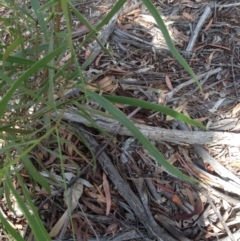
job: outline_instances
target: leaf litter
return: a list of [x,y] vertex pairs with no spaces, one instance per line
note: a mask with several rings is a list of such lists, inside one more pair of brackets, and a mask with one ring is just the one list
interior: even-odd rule
[[[140,109],[134,114],[132,120],[145,126],[163,128],[172,131],[174,138],[169,141],[162,139],[152,141],[165,158],[181,171],[202,181],[205,185],[204,190],[195,185],[184,182],[170,175],[137,142],[129,140],[128,136],[118,133],[98,157],[104,154],[114,164],[111,168],[102,160],[98,160],[95,167],[81,135],[88,132],[97,144],[106,143],[106,137],[94,128],[85,129],[83,133],[76,129],[71,132],[67,124],[62,126],[61,135],[65,139],[60,154],[56,145],[48,145],[41,143],[32,158],[39,158],[50,174],[44,175],[52,181],[52,195],[47,198],[47,192],[37,186],[35,191],[36,205],[39,209],[39,213],[51,236],[57,239],[72,240],[71,236],[73,232],[79,240],[218,240],[236,240],[240,239],[239,222],[239,205],[240,183],[239,179],[240,155],[240,141],[234,145],[221,144],[221,133],[239,134],[239,99],[240,71],[238,51],[239,41],[239,22],[240,6],[235,2],[213,4],[207,1],[181,0],[183,1],[153,1],[162,16],[175,46],[186,59],[202,83],[203,93],[196,89],[196,85],[171,54],[155,21],[142,4],[135,4],[129,1],[118,17],[107,42],[108,48],[111,52],[111,56],[100,50],[89,66],[83,71],[88,83],[86,88],[103,93],[131,97],[152,102],[164,96],[162,104],[203,123],[208,127],[207,132],[215,131],[219,133],[219,137],[205,144],[190,143],[178,140],[177,130],[183,130],[190,133],[193,140],[198,129],[181,123],[161,114],[146,110]],[[113,5],[114,1],[89,1],[89,3],[75,5],[95,25]],[[21,218],[17,205],[12,205],[15,213],[2,207],[1,211],[15,229],[21,231],[26,224]],[[88,31],[86,27],[77,22],[74,26],[73,38],[76,45],[82,41]],[[61,183],[66,179],[69,184],[74,176],[76,180],[73,185],[68,185],[68,195],[63,196],[63,191],[55,190],[58,185],[57,180]],[[85,49],[79,51],[78,56],[79,61],[82,65],[93,50],[86,45]],[[211,13],[205,18],[199,33],[194,31],[208,5]],[[137,108],[115,104],[128,116]],[[186,53],[186,49],[195,33],[197,37],[191,53]],[[85,105],[100,111],[98,103],[90,102]],[[64,178],[61,173],[60,155],[64,157]],[[21,175],[27,180],[29,175],[22,170]],[[77,172],[78,168],[85,171],[80,176]],[[33,194],[33,187],[29,184],[29,191]],[[161,237],[162,227],[167,232]],[[68,55],[62,59],[63,64],[68,59]],[[154,232],[149,229],[153,227],[160,230]],[[130,199],[136,200],[135,208]],[[113,170],[119,175],[111,175]],[[17,202],[10,196],[12,203]],[[66,98],[73,98],[70,93]],[[21,193],[16,181],[16,188]],[[39,165],[39,171],[44,173]],[[2,203],[8,202],[3,198]]]

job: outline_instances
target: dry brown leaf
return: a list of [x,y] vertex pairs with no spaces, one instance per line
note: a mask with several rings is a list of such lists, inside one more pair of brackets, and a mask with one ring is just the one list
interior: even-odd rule
[[182,201],[178,195],[177,194],[173,194],[172,197],[172,201],[179,206],[182,206],[183,205]]
[[207,100],[209,97],[210,93],[208,91],[206,94],[205,92],[204,100]]
[[178,220],[186,220],[191,218],[195,215],[197,215],[201,214],[204,209],[204,206],[200,198],[195,204],[194,211],[191,213],[190,214],[186,213],[180,214],[175,216],[175,219]]
[[90,51],[91,50],[87,48],[85,52],[85,60],[89,57],[91,53]]
[[102,54],[99,54],[97,58],[96,57],[95,65],[98,66],[101,58],[102,57],[104,53],[100,53]]
[[[70,212],[72,212],[76,207],[78,203],[78,201],[82,194],[83,190],[83,185],[78,183],[75,183],[73,186],[72,190],[70,189],[67,190],[67,194],[63,196],[65,196],[65,201],[67,205],[71,205],[67,208],[69,209],[71,208]],[[69,210],[66,210],[59,220],[58,221],[51,230],[49,234],[51,238],[52,237],[56,237],[62,228],[64,224],[66,219],[67,219],[69,214]],[[69,196],[72,192],[72,196],[70,200],[69,201]],[[68,202],[71,201],[71,203]]]
[[240,103],[239,103],[233,108],[232,113],[232,115],[235,117],[240,110]]
[[173,87],[171,82],[167,74],[165,77],[165,81],[167,85],[167,87],[171,90],[173,90]]
[[121,29],[124,31],[129,30],[127,29],[132,29],[133,27],[133,25],[131,24],[124,24],[126,25],[121,25]]
[[197,118],[193,120],[203,123],[201,122],[203,122],[208,119],[210,118],[208,117],[200,117],[202,118]]
[[117,88],[118,84],[113,82],[115,82],[115,76],[111,75],[113,76],[107,76],[103,78],[103,79],[98,82],[98,87],[103,91],[108,92],[112,92]]
[[171,155],[167,160],[170,164],[174,164],[177,160],[175,153]]
[[105,214],[103,210],[100,208],[96,206],[87,200],[86,198],[82,198],[82,202],[90,209],[96,213],[100,215],[104,215]]
[[[184,108],[182,112],[183,112],[183,114],[189,118],[190,118],[190,117],[186,108]],[[190,131],[192,131],[192,126],[189,124],[187,124]]]
[[[181,113],[183,109],[184,109],[187,104],[187,103],[184,104],[179,106],[175,109],[174,110],[180,113]],[[170,121],[174,119],[173,117],[169,116],[167,116],[166,119],[166,121]]]
[[99,202],[104,203],[106,203],[106,198],[103,196],[99,194],[97,194],[93,192],[89,192],[89,191],[85,189],[85,193],[90,197],[95,199]]
[[98,91],[99,89],[97,85],[95,84],[87,84],[86,83],[85,88],[92,91]]
[[186,18],[188,20],[193,21],[194,19],[192,15],[187,12],[184,11],[182,14],[184,18]]
[[207,69],[209,69],[212,61],[213,56],[216,51],[213,51],[209,56],[207,60]]
[[189,187],[185,187],[185,190],[187,194],[189,200],[192,206],[194,206],[195,202],[194,203],[194,198],[192,192]]
[[[67,147],[68,154],[71,156],[73,156],[73,151],[72,144],[69,144]],[[73,135],[72,133],[68,133],[67,140],[70,141],[69,143],[71,143],[71,140]]]
[[106,234],[110,234],[114,235],[117,231],[119,226],[118,223],[114,223],[110,225],[109,225],[105,231],[105,236]]
[[155,185],[160,189],[161,189],[171,194],[175,194],[175,192],[173,190],[166,187],[158,183],[154,183],[154,185]]
[[109,183],[106,177],[106,175],[103,171],[103,188],[105,193],[106,201],[106,216],[108,216],[110,212],[111,206],[111,195],[110,190]]
[[204,44],[206,45],[201,45],[195,48],[194,47],[194,52],[195,52],[201,49],[202,48],[209,46],[218,48],[227,50],[228,51],[232,51],[230,49],[221,45],[215,44]]
[[211,27],[213,20],[213,18],[211,18],[209,22],[205,28],[204,31],[206,31]]

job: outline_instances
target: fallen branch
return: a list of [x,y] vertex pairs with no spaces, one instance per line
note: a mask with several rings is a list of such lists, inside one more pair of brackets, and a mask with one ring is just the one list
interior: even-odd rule
[[[141,124],[134,124],[148,139],[155,141],[163,141],[170,142],[176,144],[197,144],[201,145],[214,144],[218,144],[234,146],[240,146],[240,134],[226,132],[196,131],[192,131],[172,130],[149,126]],[[114,133],[116,129],[119,124],[120,123],[116,120],[98,115],[92,115],[91,113],[91,117],[96,124],[97,125],[106,131],[110,133]],[[51,114],[54,117],[60,117],[64,120],[77,122],[89,126],[90,122],[83,117],[79,115],[67,112],[60,110]],[[120,127],[118,134],[120,135],[133,136],[133,135],[126,127]]]

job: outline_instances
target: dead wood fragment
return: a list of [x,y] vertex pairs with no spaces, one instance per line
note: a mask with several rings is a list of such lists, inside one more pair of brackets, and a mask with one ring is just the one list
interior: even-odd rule
[[218,173],[222,178],[226,180],[230,179],[236,183],[236,184],[240,185],[240,179],[230,171],[226,168],[214,158],[209,154],[208,153],[204,148],[199,145],[194,145],[194,149],[196,153],[213,167],[216,173]]
[[204,23],[209,16],[211,11],[211,8],[207,6],[206,7],[200,19],[199,20],[197,25],[190,40],[186,49],[187,52],[191,53],[193,49],[198,36],[201,29]]
[[213,209],[214,211],[217,215],[219,219],[219,220],[223,226],[226,231],[228,235],[231,240],[232,241],[236,241],[236,240],[232,234],[229,228],[226,224],[221,215],[219,211],[214,204],[208,194],[205,190],[202,190],[207,199],[209,203]]
[[[195,80],[193,79],[191,79],[179,85],[170,92],[167,94],[166,95],[166,102],[170,102],[172,98],[178,91],[187,86],[191,84],[195,83]],[[209,77],[220,72],[223,69],[220,67],[215,69],[214,69],[207,72],[206,72],[204,76],[201,75],[201,78],[207,75],[209,76],[207,77]]]
[[[113,165],[107,154],[103,152],[99,155],[98,160],[102,167],[105,173],[107,174],[118,190],[119,194],[123,197],[132,209],[139,220],[144,225],[147,230],[150,237],[153,237],[160,241],[174,241],[176,240],[166,233],[164,231],[161,227],[160,228],[154,219],[150,220],[139,199],[133,192],[129,186],[120,175],[117,170]],[[89,145],[95,153],[99,147],[99,144],[95,141],[93,137],[88,134],[88,131],[83,131],[85,128],[77,123],[70,123],[75,129],[81,133],[89,144]]]
[[[240,134],[236,133],[222,132],[198,131],[192,131],[172,130],[149,126],[141,124],[134,124],[148,139],[155,141],[163,141],[170,142],[176,144],[194,144],[205,145],[209,144],[214,145],[220,144],[234,146],[240,146]],[[97,125],[102,128],[106,131],[111,133],[115,133],[116,128],[120,123],[116,120],[98,115],[91,114],[90,116]],[[60,117],[64,120],[77,122],[90,126],[90,122],[83,117],[79,115],[67,112],[63,110],[59,110],[59,111],[51,113],[53,117]],[[133,136],[133,135],[126,127],[120,127],[118,134],[120,135]]]
[[227,181],[225,181],[220,178],[209,173],[194,165],[194,170],[199,173],[198,174],[199,179],[208,184],[211,186],[218,188],[227,192],[230,192],[235,194],[239,196],[240,196],[240,186],[239,186],[234,183]]
[[111,34],[115,27],[116,21],[118,17],[121,12],[121,10],[119,10],[109,22],[105,28],[104,28],[99,37],[97,37],[98,41],[95,40],[89,50],[90,52],[90,54],[86,61],[85,67],[86,65],[86,67],[90,65],[95,59],[98,56],[102,49],[102,45],[103,47],[107,42],[107,40]]

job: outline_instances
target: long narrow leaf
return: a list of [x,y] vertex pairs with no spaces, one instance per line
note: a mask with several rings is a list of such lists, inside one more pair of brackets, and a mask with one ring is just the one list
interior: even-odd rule
[[[22,161],[24,165],[27,169],[29,173],[34,179],[35,180],[43,187],[44,187],[46,191],[50,193],[50,188],[45,178],[37,171],[35,167],[30,160],[28,156],[29,155],[26,155],[22,157]],[[20,154],[21,152],[22,154],[23,150],[21,146],[19,146],[16,148]]]
[[13,240],[20,241],[25,241],[15,230],[8,222],[4,216],[2,214],[0,210],[0,218],[1,222],[6,230],[7,230],[10,235],[11,233],[11,236],[15,239]]
[[117,96],[110,96],[106,95],[103,97],[109,100],[109,101],[118,103],[125,104],[133,106],[139,107],[152,110],[158,111],[166,115],[168,115],[183,122],[205,129],[206,129],[205,126],[198,122],[193,120],[182,114],[169,108],[161,106],[156,104],[150,103],[146,101],[135,99],[127,97]]
[[37,62],[30,68],[24,73],[19,77],[19,79],[14,82],[11,87],[8,91],[0,101],[0,107],[1,105],[0,112],[0,117],[2,116],[5,110],[6,106],[8,102],[11,98],[13,94],[16,90],[21,84],[21,83],[33,74],[36,73],[37,70],[41,68],[45,65],[52,59],[55,57],[66,48],[66,45],[63,45],[56,49],[51,53],[47,55],[42,59]]
[[3,63],[4,64],[9,55],[22,43],[24,39],[22,38],[17,38],[17,39],[13,41],[13,43],[8,47],[3,55],[2,59]]
[[127,0],[118,0],[116,4],[114,6],[110,11],[104,18],[96,27],[96,28],[91,31],[84,40],[81,44],[80,48],[81,47],[84,46],[90,39],[94,37],[94,36],[97,32],[98,31],[106,24],[110,21],[110,20],[123,6],[125,4]]
[[197,180],[189,177],[184,174],[168,162],[167,162],[163,156],[152,144],[139,130],[121,111],[114,106],[107,100],[101,96],[96,93],[86,89],[86,93],[89,97],[93,99],[99,104],[112,114],[117,120],[131,132],[146,149],[149,153],[149,154],[153,156],[157,162],[161,165],[168,171],[175,176],[184,180],[191,182],[198,182]]
[[198,80],[194,73],[183,57],[182,57],[176,49],[173,43],[166,27],[159,13],[159,12],[150,0],[141,0],[148,9],[154,18],[158,25],[164,37],[169,48],[173,55],[179,62],[184,68],[191,76],[195,81],[200,89],[201,91],[202,89]]
[[48,35],[48,32],[46,23],[44,19],[43,14],[38,11],[40,7],[40,5],[38,1],[39,0],[30,0],[32,6],[35,14],[38,20],[38,22],[42,30],[45,37],[49,36]]
[[33,212],[34,212],[34,215],[31,214],[30,211],[18,193],[14,187],[13,188],[12,182],[8,176],[6,179],[6,183],[9,189],[12,193],[16,199],[17,202],[26,217],[33,232],[36,240],[40,241],[45,240],[51,240],[48,234],[41,221],[37,211],[33,204],[31,199],[23,183],[21,183],[21,178],[18,174],[18,181],[23,185],[21,185],[26,199],[27,199],[28,203],[31,207]]

